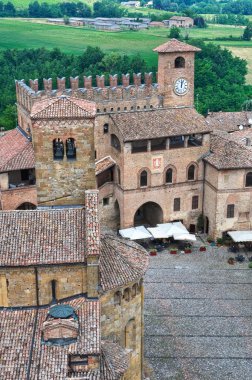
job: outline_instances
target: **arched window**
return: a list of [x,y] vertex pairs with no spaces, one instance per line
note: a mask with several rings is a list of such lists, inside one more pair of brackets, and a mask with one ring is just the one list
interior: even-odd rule
[[146,170],[143,170],[140,175],[140,187],[144,187],[147,186],[148,182],[148,174]]
[[111,136],[111,146],[118,150],[119,151],[121,151],[121,147],[120,142],[117,136],[113,134]]
[[68,160],[75,160],[76,158],[76,147],[75,140],[72,138],[68,138],[66,141],[66,155]]
[[114,295],[114,304],[117,305],[121,305],[121,301],[122,295],[120,291],[117,291]]
[[172,183],[173,181],[173,171],[170,167],[169,169],[167,169],[166,173],[165,182],[168,183]]
[[137,294],[138,288],[138,284],[134,284],[132,287],[132,293],[131,291],[132,297],[133,299]]
[[246,185],[244,186],[248,187],[252,187],[252,172],[248,172],[250,173],[247,173],[246,178]]
[[185,68],[185,60],[184,58],[180,56],[181,57],[177,57],[175,60],[175,68]]
[[109,124],[107,123],[106,122],[103,126],[103,130],[104,134],[108,133],[109,129]]
[[125,327],[125,348],[135,350],[136,346],[136,326],[135,319],[131,319],[127,324]]
[[195,178],[195,165],[190,165],[188,169],[187,178],[189,180],[194,180]]
[[63,160],[64,154],[64,145],[63,141],[59,138],[57,138],[53,140],[53,156],[54,160]]
[[124,291],[123,297],[125,301],[130,301],[131,295],[130,288],[126,288]]

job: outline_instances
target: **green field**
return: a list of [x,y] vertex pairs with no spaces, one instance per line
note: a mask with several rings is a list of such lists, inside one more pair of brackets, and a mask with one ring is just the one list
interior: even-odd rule
[[[36,0],[12,0],[11,1],[17,9],[18,8],[28,8],[29,4],[30,3]],[[46,2],[49,4],[53,4],[66,2],[66,0],[37,0],[40,3]],[[67,0],[67,2],[75,2],[80,1],[84,3],[89,4],[90,6],[97,0],[84,0],[86,1],[78,0]],[[5,3],[7,3],[7,0],[4,0]]]
[[[79,28],[64,26],[49,25],[45,23],[41,23],[22,20],[4,19],[0,19],[0,50],[11,48],[15,48],[19,49],[45,47],[49,49],[56,47],[60,48],[64,53],[80,54],[88,45],[95,46],[100,46],[104,51],[108,52],[112,51],[130,55],[139,53],[146,61],[150,68],[157,63],[157,55],[151,51],[153,48],[167,41],[167,37],[169,30],[165,28],[151,28],[147,30],[137,31],[124,31],[116,33],[101,31],[85,28]],[[234,53],[238,55],[240,49],[242,53],[242,57],[246,56],[246,52],[252,52],[252,41],[248,42],[244,41],[222,41],[221,38],[227,38],[231,35],[237,37],[242,35],[243,29],[238,27],[215,25],[209,25],[208,29],[189,29],[189,37],[197,38],[214,39],[219,38],[214,42],[226,47],[235,48]],[[252,59],[249,63],[249,71],[252,72]]]

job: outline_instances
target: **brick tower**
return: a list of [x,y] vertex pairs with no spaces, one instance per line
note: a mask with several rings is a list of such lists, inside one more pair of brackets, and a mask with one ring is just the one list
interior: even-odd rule
[[36,179],[38,199],[38,205],[76,205],[84,203],[84,193],[86,189],[95,189],[94,134],[95,112],[95,103],[84,100],[62,95],[54,98],[50,97],[35,102],[31,109],[31,128],[32,140],[34,148],[36,165]]
[[201,50],[196,47],[183,43],[175,39],[172,39],[153,50],[158,53],[158,77],[159,93],[162,98],[163,106],[166,107],[192,107],[194,103],[194,61],[195,53]]

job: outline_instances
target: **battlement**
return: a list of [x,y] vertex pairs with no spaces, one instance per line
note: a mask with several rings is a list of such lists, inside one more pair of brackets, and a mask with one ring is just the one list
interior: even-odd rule
[[105,104],[113,102],[142,100],[153,97],[157,98],[158,92],[158,85],[152,83],[153,76],[151,72],[144,75],[144,83],[142,83],[142,78],[141,73],[133,74],[133,83],[130,84],[130,74],[123,74],[121,80],[122,84],[118,86],[118,75],[109,75],[109,86],[105,85],[105,75],[96,75],[96,87],[92,86],[93,80],[92,76],[83,76],[83,87],[80,87],[80,77],[70,77],[70,88],[66,89],[66,78],[57,78],[57,88],[53,90],[53,83],[52,78],[47,79],[43,79],[43,89],[39,89],[38,79],[32,80],[29,81],[29,87],[24,80],[16,81],[16,89],[17,103],[29,112],[35,102],[48,98],[56,97],[61,95],[72,96],[95,102],[99,104]]

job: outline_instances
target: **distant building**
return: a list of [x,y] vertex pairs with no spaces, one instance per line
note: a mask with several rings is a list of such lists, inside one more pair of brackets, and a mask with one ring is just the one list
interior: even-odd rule
[[122,6],[135,8],[140,7],[140,1],[129,1],[127,2],[121,2],[121,4]]
[[194,21],[192,18],[188,17],[176,16],[172,16],[169,20],[165,20],[163,21],[166,26],[169,27],[175,26],[178,27],[191,27],[194,25]]

